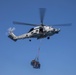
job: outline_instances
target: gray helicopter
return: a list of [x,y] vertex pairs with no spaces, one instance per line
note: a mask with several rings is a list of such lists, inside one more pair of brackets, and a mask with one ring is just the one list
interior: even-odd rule
[[60,27],[59,29],[57,28],[51,27],[54,26],[70,26],[71,24],[72,23],[62,24],[58,24],[49,26],[51,25],[44,25],[43,22],[46,9],[44,8],[40,8],[40,18],[41,24],[40,25],[27,23],[19,22],[14,21],[13,23],[16,24],[25,25],[32,26],[36,26],[32,28],[26,33],[18,36],[17,36],[13,33],[13,29],[10,29],[9,32],[8,37],[12,39],[14,41],[16,41],[20,39],[24,39],[29,38],[29,41],[31,41],[31,38],[35,38],[39,39],[44,38],[50,39],[50,35],[51,36],[55,34],[58,34],[60,31]]

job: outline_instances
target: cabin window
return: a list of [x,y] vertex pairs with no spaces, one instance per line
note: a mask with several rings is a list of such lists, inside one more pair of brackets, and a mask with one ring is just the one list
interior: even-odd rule
[[30,33],[33,34],[33,32]]
[[38,32],[38,30],[35,31]]

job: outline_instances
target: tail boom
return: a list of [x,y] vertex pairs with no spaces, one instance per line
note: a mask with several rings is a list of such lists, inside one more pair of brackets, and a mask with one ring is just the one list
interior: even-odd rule
[[9,33],[8,37],[14,41],[16,41],[20,39],[23,39],[31,37],[29,36],[31,35],[27,33],[19,36],[17,36],[12,32],[10,33]]
[[16,35],[15,34],[11,32],[12,33],[9,33],[8,37],[14,41],[17,41]]

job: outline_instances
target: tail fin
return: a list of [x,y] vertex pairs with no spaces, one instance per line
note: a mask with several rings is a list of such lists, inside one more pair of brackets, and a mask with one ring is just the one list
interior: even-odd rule
[[8,31],[9,31],[8,34],[9,34],[8,37],[14,41],[17,41],[16,35],[12,32],[16,29],[14,28],[9,28]]

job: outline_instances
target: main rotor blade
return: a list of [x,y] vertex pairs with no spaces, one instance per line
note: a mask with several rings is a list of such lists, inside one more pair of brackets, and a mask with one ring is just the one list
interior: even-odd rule
[[43,23],[43,22],[45,14],[46,8],[40,8],[40,19],[42,25]]
[[56,24],[51,26],[71,26],[72,24],[73,23],[68,23],[66,24]]
[[13,24],[17,24],[24,25],[34,26],[38,26],[40,25],[34,24],[27,23],[19,22],[13,21]]

